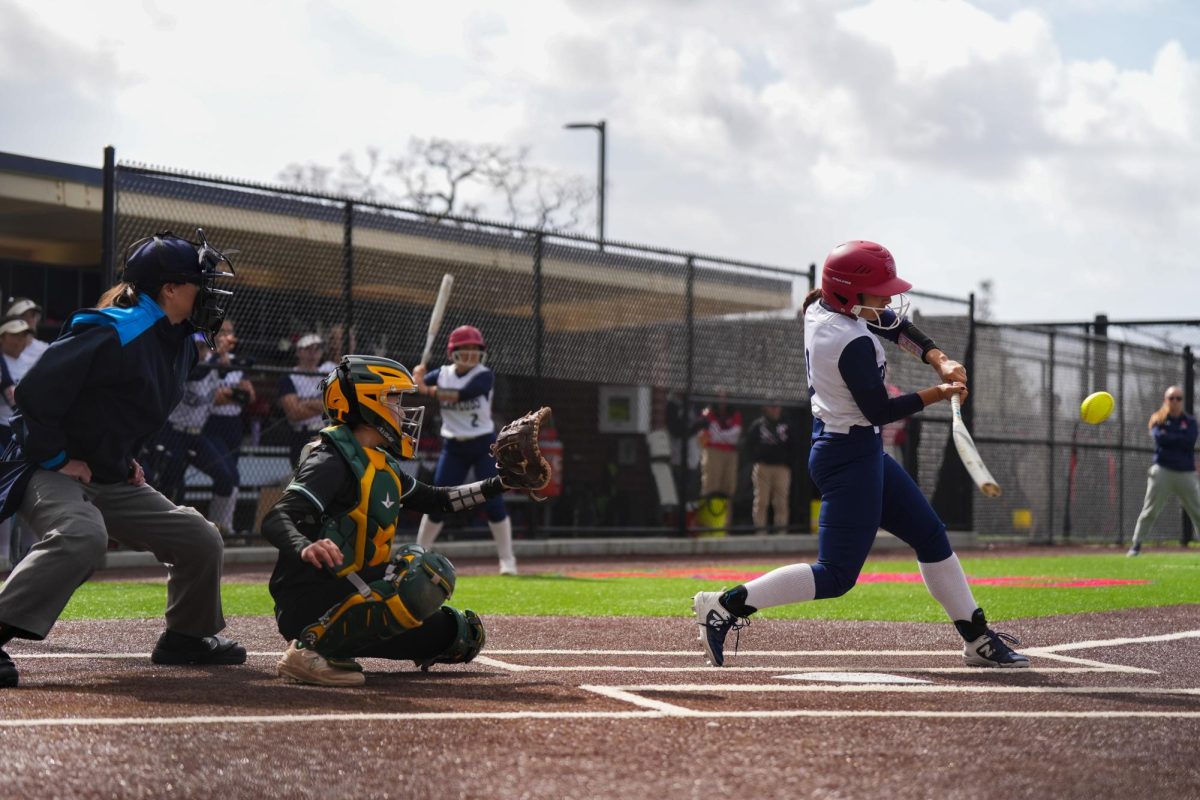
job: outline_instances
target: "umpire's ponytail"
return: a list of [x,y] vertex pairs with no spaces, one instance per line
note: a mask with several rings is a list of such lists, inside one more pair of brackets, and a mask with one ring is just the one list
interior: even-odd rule
[[119,282],[103,293],[97,302],[96,308],[106,308],[110,307],[129,308],[137,306],[138,302],[138,295],[137,290],[131,283]]

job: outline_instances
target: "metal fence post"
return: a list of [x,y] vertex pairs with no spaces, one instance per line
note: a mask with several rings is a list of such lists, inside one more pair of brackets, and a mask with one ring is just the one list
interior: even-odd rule
[[[543,358],[544,336],[543,301],[543,258],[544,234],[539,230],[534,236],[532,287],[533,293],[532,313],[534,346],[534,385],[535,399],[533,405],[539,408],[543,401]],[[528,532],[531,539],[538,538],[537,508],[535,504],[529,503]]]
[[[1184,408],[1187,414],[1194,415],[1195,361],[1191,346],[1185,346],[1183,350],[1184,372],[1183,388],[1184,392]],[[1194,538],[1195,532],[1190,519],[1186,511],[1181,511],[1182,519],[1182,532],[1181,543],[1185,546]]]
[[685,362],[685,386],[681,403],[685,426],[680,451],[681,455],[678,471],[678,502],[677,523],[678,531],[681,536],[687,536],[688,532],[687,520],[688,488],[690,484],[689,453],[692,395],[694,384],[694,356],[695,346],[694,307],[694,287],[695,271],[694,256],[688,256],[686,261],[685,304],[686,355]]
[[103,278],[102,288],[106,289],[116,283],[116,241],[116,218],[117,214],[115,192],[116,169],[115,162],[115,148],[111,145],[104,148],[102,198],[102,247],[101,262]]
[[1047,517],[1048,521],[1047,530],[1047,544],[1054,544],[1054,512],[1056,507],[1054,458],[1055,452],[1056,421],[1058,400],[1055,391],[1056,341],[1056,332],[1052,330],[1049,334],[1049,371],[1048,380],[1049,402],[1049,419],[1048,442],[1049,453],[1047,473],[1048,497]]
[[343,294],[345,322],[345,339],[343,346],[349,351],[350,342],[354,335],[354,308],[353,295],[354,273],[353,238],[354,212],[354,203],[347,201],[344,210],[343,253]]
[[1117,454],[1117,470],[1118,504],[1116,544],[1123,545],[1125,527],[1124,523],[1125,475],[1126,429],[1125,398],[1125,380],[1126,346],[1123,342],[1118,344],[1118,384],[1117,389],[1118,429],[1119,444]]

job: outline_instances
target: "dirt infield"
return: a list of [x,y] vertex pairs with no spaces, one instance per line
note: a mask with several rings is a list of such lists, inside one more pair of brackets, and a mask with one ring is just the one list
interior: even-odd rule
[[1200,740],[1200,633],[1193,606],[1012,621],[1003,627],[1021,636],[1036,668],[1025,671],[970,670],[963,668],[954,631],[946,625],[763,620],[743,633],[740,652],[723,671],[704,666],[690,619],[489,618],[489,646],[473,664],[419,673],[412,665],[367,660],[368,686],[353,691],[284,684],[272,670],[282,644],[267,618],[236,618],[228,630],[253,652],[245,667],[200,668],[158,667],[147,660],[161,624],[155,621],[61,622],[46,643],[15,642],[10,649],[22,670],[21,689],[0,691],[0,750],[4,755],[3,797],[465,797],[520,798],[784,796],[829,797],[1200,797],[1196,742]]

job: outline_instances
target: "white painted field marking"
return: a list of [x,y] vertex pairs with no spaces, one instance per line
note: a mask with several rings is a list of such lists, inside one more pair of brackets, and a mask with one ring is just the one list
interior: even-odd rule
[[1104,640],[1094,640],[1031,648],[1023,652],[1031,653],[1052,653],[1067,650],[1074,650],[1121,646],[1131,644],[1135,644],[1174,641],[1187,638],[1195,638],[1200,637],[1200,629],[1169,634],[1153,635],[1141,637],[1129,637]]
[[[944,650],[788,650],[766,651],[739,651],[738,655],[748,657],[846,656],[961,656],[961,649]],[[698,646],[696,649],[673,651],[651,650],[572,649],[495,649],[489,648],[487,652],[496,655],[618,655],[639,656],[694,657],[703,653]]]
[[[685,666],[558,665],[540,665],[516,664],[480,654],[473,662],[512,672],[643,672],[666,673],[711,672],[716,668],[707,665]],[[106,659],[110,660],[131,659],[149,659],[150,653],[31,653],[11,652],[18,661],[37,659],[52,660]],[[1097,672],[1154,672],[1140,668],[1105,665],[1099,662],[1091,662],[1097,666],[1034,668],[1030,670],[1042,673],[1074,674]],[[791,665],[761,666],[730,666],[721,667],[721,672],[776,672],[827,671],[831,669],[830,665],[809,668]],[[967,674],[980,672],[976,667],[889,667],[889,672],[909,672],[947,674]],[[248,658],[279,658],[280,652],[249,652]],[[561,650],[558,654],[593,655],[595,651]],[[836,669],[848,671],[864,671],[864,668],[851,665],[836,665]],[[875,655],[876,651],[845,651],[849,655]],[[699,660],[702,656],[697,650],[679,653]],[[645,650],[645,655],[674,655],[674,651],[665,653]],[[939,654],[961,656],[960,650],[949,652],[934,651]],[[801,654],[810,655],[815,654],[807,651],[796,651]],[[488,650],[494,654],[506,652]],[[869,668],[878,669],[878,664]]]
[[1200,688],[1183,687],[1179,688],[1120,686],[1051,687],[1000,685],[955,685],[941,684],[919,685],[855,684],[812,685],[790,684],[786,685],[776,684],[649,684],[599,687],[587,685],[579,687],[591,690],[602,688],[606,690],[629,692],[686,693],[888,693],[923,694],[1137,694],[1200,696]]
[[868,684],[930,684],[930,681],[906,676],[864,672],[811,672],[780,675],[774,676],[778,679],[817,681],[825,681],[835,683]]
[[1103,668],[1102,671],[1149,674],[1159,675],[1158,670],[1123,665],[1119,665],[1088,659],[1084,659],[1036,649],[1037,648],[1027,649],[1022,648],[1022,652],[1030,654],[1039,659],[1049,659],[1084,666],[1091,666]]
[[617,687],[592,685],[579,687],[607,697],[669,714],[673,716],[697,716],[699,713],[685,707],[661,701],[643,697],[633,692]]
[[652,718],[666,716],[662,711],[573,711],[453,712],[293,714],[281,715],[240,715],[161,717],[99,717],[20,719],[0,719],[0,729],[19,728],[90,726],[141,726],[261,724],[351,722],[356,723],[376,721],[404,723],[425,720],[519,720],[542,719],[623,719]]

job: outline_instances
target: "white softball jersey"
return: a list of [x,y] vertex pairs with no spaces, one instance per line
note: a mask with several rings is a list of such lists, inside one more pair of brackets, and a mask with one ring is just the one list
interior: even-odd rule
[[804,315],[804,337],[808,384],[810,390],[812,415],[824,422],[825,430],[832,433],[848,433],[852,426],[874,427],[864,415],[839,371],[839,361],[846,346],[853,341],[867,335],[873,345],[881,379],[885,379],[887,362],[884,349],[865,321],[828,310],[819,302],[813,302]]
[[[469,439],[492,433],[495,429],[492,417],[492,397],[493,391],[490,387],[486,392],[466,400],[452,403],[444,402],[440,403],[440,413],[442,422],[441,437],[456,439]],[[460,376],[452,365],[446,365],[438,371],[436,387],[440,390],[461,391],[478,378],[486,380],[491,377],[489,368],[479,364]]]

